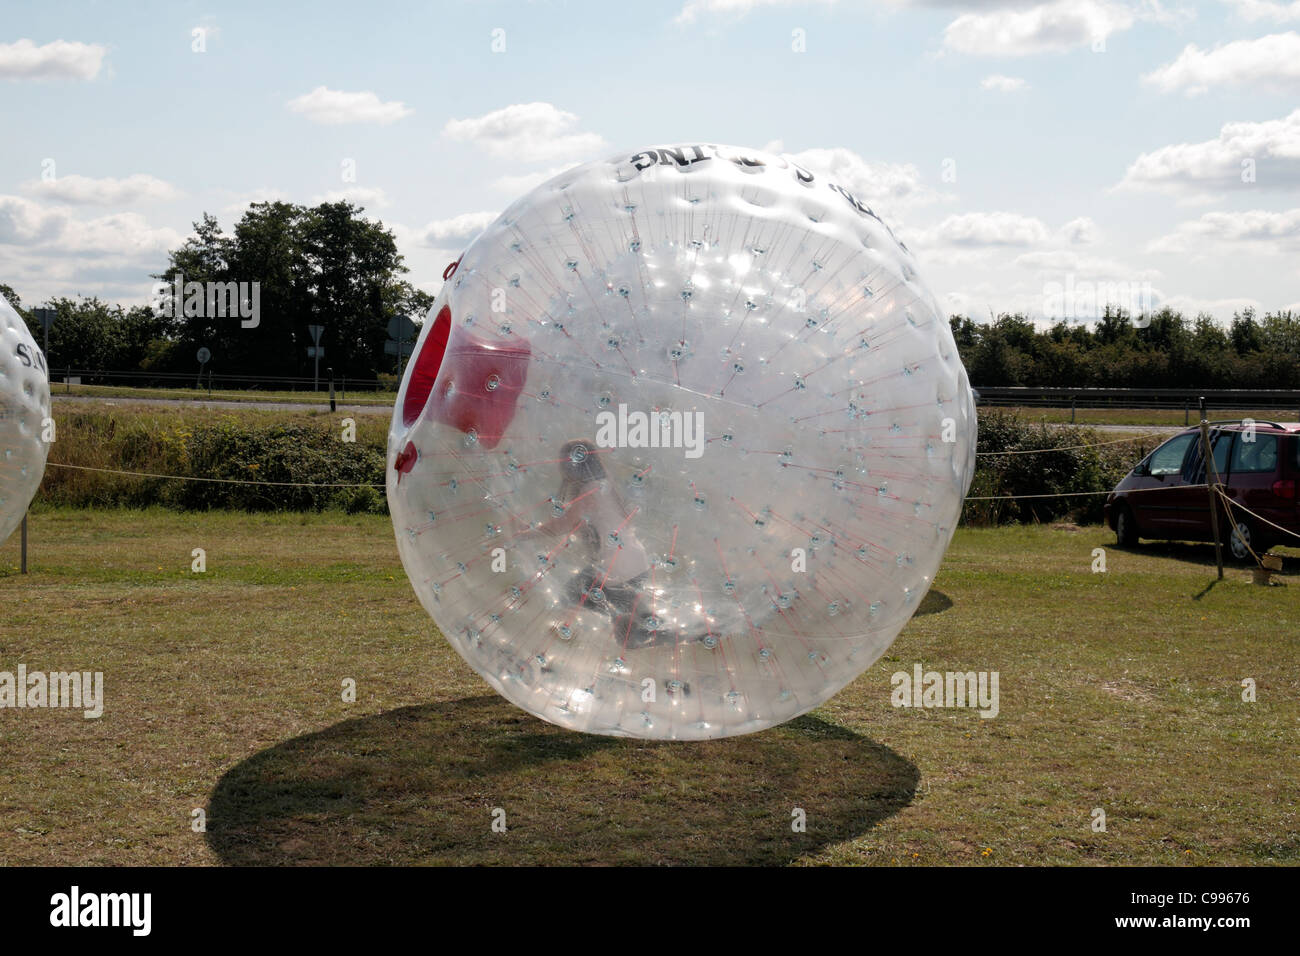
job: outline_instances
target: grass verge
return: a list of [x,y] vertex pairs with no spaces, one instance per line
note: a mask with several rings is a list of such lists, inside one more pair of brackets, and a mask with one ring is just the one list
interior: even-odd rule
[[[0,670],[103,670],[107,707],[98,721],[67,711],[1,710],[0,864],[440,863],[1241,864],[1300,862],[1300,781],[1295,772],[1295,729],[1300,716],[1298,552],[1287,552],[1290,587],[1256,588],[1240,568],[1216,585],[1208,546],[1164,545],[1124,553],[1101,527],[1047,526],[959,530],[929,598],[884,658],[812,715],[756,736],[694,745],[652,744],[568,734],[496,699],[441,639],[412,594],[395,552],[391,523],[381,516],[49,510],[32,518],[32,575],[17,576],[17,536],[0,547]],[[973,710],[896,709],[889,704],[892,672],[925,669],[1000,672],[1000,714],[988,720]],[[491,833],[491,812],[505,809],[508,833]],[[190,572],[195,547],[206,549],[207,573]],[[806,811],[807,833],[791,832],[792,809]],[[1241,680],[1257,682],[1258,702],[1243,703]],[[1091,572],[1096,547],[1106,548],[1107,572]],[[207,811],[207,833],[191,830],[194,809]],[[1106,811],[1106,832],[1091,830],[1093,808]],[[356,680],[356,703],[341,700],[346,679]]]

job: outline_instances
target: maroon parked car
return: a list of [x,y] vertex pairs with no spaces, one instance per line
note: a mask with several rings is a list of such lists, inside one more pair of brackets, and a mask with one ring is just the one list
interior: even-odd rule
[[[1288,534],[1233,508],[1229,519],[1226,505],[1219,499],[1220,534],[1237,560],[1250,560],[1250,549],[1259,555],[1273,545],[1300,546],[1300,501],[1297,497],[1297,484],[1300,480],[1300,424],[1243,420],[1211,423],[1210,438],[1215,466],[1228,498],[1293,534]],[[1136,546],[1140,538],[1170,540],[1213,541],[1200,430],[1198,426],[1177,434],[1151,452],[1116,487],[1105,503],[1105,521],[1115,532],[1120,546]]]

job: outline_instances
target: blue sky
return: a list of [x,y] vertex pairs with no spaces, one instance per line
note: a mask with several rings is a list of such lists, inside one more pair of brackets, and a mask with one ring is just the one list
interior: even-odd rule
[[[1104,297],[1164,303],[1225,318],[1241,306],[1300,309],[1300,0],[1207,0],[1197,3],[1108,0],[687,0],[627,3],[533,2],[365,3],[46,3],[9,7],[0,26],[0,86],[6,146],[0,153],[0,275],[29,305],[58,294],[92,294],[130,304],[148,300],[152,279],[204,210],[229,227],[249,200],[352,198],[394,230],[416,285],[436,292],[443,268],[487,221],[530,186],[572,164],[650,145],[702,141],[778,149],[835,178],[867,199],[916,253],[925,279],[948,307],[983,320],[990,310],[1056,314],[1061,286],[1097,289]],[[1086,319],[1094,305],[1085,299],[1061,306]]]

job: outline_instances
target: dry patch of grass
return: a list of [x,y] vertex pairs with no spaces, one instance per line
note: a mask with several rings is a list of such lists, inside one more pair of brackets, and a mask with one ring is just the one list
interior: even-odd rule
[[[0,668],[103,670],[107,706],[99,721],[67,711],[1,710],[0,864],[436,863],[1235,864],[1300,862],[1295,733],[1300,714],[1298,564],[1291,551],[1283,588],[1256,588],[1241,568],[1213,587],[1212,548],[1176,544],[1120,552],[1100,527],[959,530],[932,593],[884,659],[814,714],[757,736],[703,744],[652,744],[571,734],[540,722],[494,697],[442,640],[412,596],[384,517],[57,511],[33,517],[31,576],[16,575],[16,538],[0,547]],[[934,671],[999,671],[1001,713],[989,720],[972,710],[894,709],[889,675],[917,664]],[[1107,547],[1108,573],[1091,574],[1093,547]],[[207,574],[189,571],[195,546],[207,549]],[[1240,681],[1254,678],[1259,701],[1242,702]],[[208,813],[207,834],[190,829],[196,807]],[[491,832],[493,809],[505,810],[507,833]],[[1096,807],[1106,810],[1107,832],[1090,829]],[[356,680],[357,702],[342,701],[343,680]],[[806,812],[807,832],[790,829],[794,809]]]

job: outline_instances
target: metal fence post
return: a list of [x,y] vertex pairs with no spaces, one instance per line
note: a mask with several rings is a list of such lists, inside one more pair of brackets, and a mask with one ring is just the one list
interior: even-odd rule
[[1203,412],[1200,427],[1202,446],[1203,461],[1209,501],[1211,524],[1215,548],[1218,577],[1221,581],[1224,576],[1218,517],[1218,503],[1216,499],[1218,484],[1211,479],[1211,469],[1214,465],[1209,438],[1209,426]]

